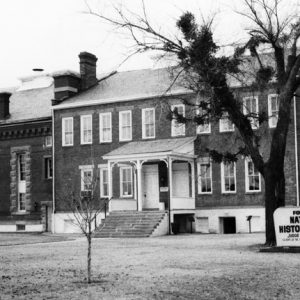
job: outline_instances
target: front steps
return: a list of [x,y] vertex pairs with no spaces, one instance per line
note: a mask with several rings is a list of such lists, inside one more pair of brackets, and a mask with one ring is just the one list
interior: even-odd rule
[[167,213],[164,211],[145,211],[141,212],[135,211],[114,211],[116,212],[111,212],[95,232],[95,237],[100,238],[117,238],[140,237],[148,237],[152,235],[161,235],[166,234],[167,229],[168,219]]

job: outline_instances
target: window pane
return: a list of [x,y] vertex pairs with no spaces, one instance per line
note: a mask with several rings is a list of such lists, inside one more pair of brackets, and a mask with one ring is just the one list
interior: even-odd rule
[[224,179],[223,177],[224,183],[224,191],[227,192],[233,192],[236,190],[235,175],[235,164],[233,163],[225,163],[227,164],[223,164],[223,168],[224,174],[223,173]]
[[19,180],[24,181],[25,179],[25,156],[24,154],[20,154],[19,157]]
[[25,200],[26,196],[25,198],[26,194],[24,193],[19,193],[19,210],[21,210],[21,211],[25,210]]
[[212,191],[212,187],[211,170],[211,164],[209,163],[203,163],[201,164],[200,165],[200,188],[199,192],[202,193],[209,193]]

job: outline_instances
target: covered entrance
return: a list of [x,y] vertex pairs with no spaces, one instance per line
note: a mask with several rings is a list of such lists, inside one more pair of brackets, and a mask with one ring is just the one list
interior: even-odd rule
[[[131,142],[103,156],[103,159],[107,161],[110,206],[110,211],[119,210],[168,210],[173,220],[173,211],[188,210],[195,210],[195,174],[194,137],[178,138],[136,142]],[[118,171],[127,169],[126,182],[127,186],[131,185],[133,191],[131,195],[122,195],[122,187],[125,175],[123,175]]]

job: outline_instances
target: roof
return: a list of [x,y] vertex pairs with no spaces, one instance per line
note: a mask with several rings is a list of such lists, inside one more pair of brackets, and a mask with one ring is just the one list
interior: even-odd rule
[[[183,138],[160,139],[156,140],[140,141],[130,142],[104,155],[105,159],[108,159],[119,156],[128,156],[140,154],[144,154],[151,153],[151,155],[158,153],[167,153],[169,152],[182,153],[181,149],[186,145],[192,143],[195,139],[195,137],[185,137]],[[188,154],[194,154],[192,153],[185,153]]]
[[72,97],[55,106],[54,109],[58,109],[75,105],[84,105],[85,102],[97,101],[97,104],[104,103],[147,98],[160,96],[172,93],[186,93],[189,91],[180,84],[180,80],[176,80],[176,84],[172,85],[177,74],[174,68],[163,68],[159,69],[148,69],[120,72],[112,72],[110,77],[106,74],[100,79],[97,85],[91,88],[86,91]]
[[39,81],[37,87],[28,83],[27,89],[23,86],[11,94],[9,107],[10,115],[8,119],[0,120],[0,124],[5,124],[23,121],[27,121],[36,119],[40,118],[51,117],[51,101],[54,97],[54,87],[53,78],[49,77],[48,76],[48,80]]

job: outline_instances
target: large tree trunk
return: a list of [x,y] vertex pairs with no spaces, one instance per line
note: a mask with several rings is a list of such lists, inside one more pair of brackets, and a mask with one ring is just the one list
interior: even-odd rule
[[265,207],[266,229],[266,246],[275,246],[276,244],[275,228],[274,224],[273,213],[277,208],[285,205],[285,180],[283,167],[277,167],[270,168],[272,167],[267,166],[264,173],[265,185]]

